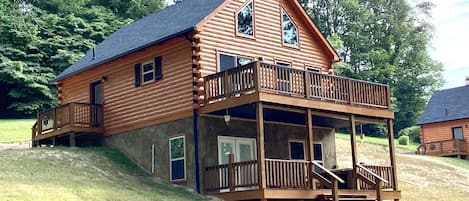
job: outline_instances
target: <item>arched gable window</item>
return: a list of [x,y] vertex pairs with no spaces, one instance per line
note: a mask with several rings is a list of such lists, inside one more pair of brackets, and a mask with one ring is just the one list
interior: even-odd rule
[[293,46],[298,47],[298,30],[296,26],[293,22],[288,14],[282,8],[282,28],[283,44],[289,45]]
[[242,35],[253,36],[254,36],[254,26],[253,7],[253,3],[254,2],[250,1],[238,11],[236,16],[237,24],[237,33]]

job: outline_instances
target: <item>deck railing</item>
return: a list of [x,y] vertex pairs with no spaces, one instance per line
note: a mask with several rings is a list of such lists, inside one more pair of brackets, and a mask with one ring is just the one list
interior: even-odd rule
[[[389,182],[383,184],[383,189],[393,189],[394,183],[394,181],[392,175],[392,167],[390,166],[385,166],[369,165],[365,165],[363,164],[362,166],[367,169]],[[368,185],[366,182],[360,181],[359,180],[360,188],[361,189],[373,189],[373,187]],[[365,174],[368,178],[370,176],[368,173],[364,172],[361,173]]]
[[348,78],[290,68],[280,66],[261,62],[254,62],[249,64],[210,75],[204,77],[205,100],[205,104],[223,100],[229,98],[251,93],[257,91],[276,94],[300,97],[317,100],[353,105],[357,105],[377,108],[390,109],[390,90],[388,85],[374,83]]
[[359,185],[360,185],[359,188],[363,190],[376,190],[376,192],[377,200],[381,201],[382,199],[382,195],[383,189],[385,184],[390,183],[385,179],[380,176],[373,171],[367,168],[360,164],[356,164],[357,169],[356,170],[357,177]]
[[[338,189],[338,182],[343,183],[344,181],[336,175],[328,170],[318,163],[313,161],[293,160],[265,159],[265,175],[266,187],[269,189],[286,189],[309,190],[314,189],[313,180],[317,180],[326,187],[332,189],[332,194],[337,195]],[[204,177],[205,191],[209,193],[228,192],[248,190],[257,188],[259,184],[258,179],[258,164],[257,160],[241,162],[232,162],[232,158],[228,164],[217,165],[213,166],[205,167]]]
[[252,188],[258,186],[258,171],[257,160],[246,161],[240,162],[233,162],[233,158],[231,156],[228,164],[219,165],[207,167],[205,169],[204,179],[206,192],[234,191],[242,189],[247,189]]
[[467,146],[465,140],[461,140],[449,139],[451,140],[446,140],[430,142],[423,143],[418,149],[418,152],[422,154],[433,155],[448,155],[465,153],[467,148]]
[[34,141],[36,136],[48,134],[67,128],[72,127],[81,127],[85,128],[102,127],[103,121],[103,110],[102,105],[95,104],[79,103],[70,103],[61,105],[39,113],[38,112],[37,121],[33,129],[32,136]]

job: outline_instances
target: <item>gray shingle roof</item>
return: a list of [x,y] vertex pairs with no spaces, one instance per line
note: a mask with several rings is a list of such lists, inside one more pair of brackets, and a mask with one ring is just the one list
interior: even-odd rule
[[424,112],[417,122],[418,125],[447,121],[452,120],[462,119],[469,118],[469,85],[455,88],[437,91],[434,93],[426,107]]
[[135,52],[139,50],[159,43],[177,36],[194,30],[195,26],[224,2],[224,0],[186,0],[182,2],[168,7],[160,11],[128,24],[112,34],[105,40],[95,47],[95,60],[92,59],[93,55],[92,50],[88,51],[86,55],[57,76],[54,81],[58,81],[78,73],[92,68],[128,54]]

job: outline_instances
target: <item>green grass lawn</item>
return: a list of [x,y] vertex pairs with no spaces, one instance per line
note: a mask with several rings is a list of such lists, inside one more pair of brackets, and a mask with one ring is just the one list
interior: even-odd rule
[[38,148],[26,150],[18,150],[0,151],[0,200],[19,201],[27,200],[70,201],[93,200],[116,200],[142,201],[149,200],[161,201],[182,200],[211,200],[209,198],[182,187],[168,184],[157,179],[144,171],[134,164],[118,151],[107,148],[67,148]]
[[[388,145],[388,140],[387,138],[383,138],[375,137],[365,136],[365,143],[375,144],[382,145]],[[417,143],[412,142],[408,145],[399,145],[399,144],[396,138],[395,141],[395,146],[403,149],[412,150],[414,151],[418,148],[419,144]],[[350,139],[350,135],[348,134],[346,134],[336,133],[336,137],[342,139]],[[360,137],[358,134],[356,138],[358,143],[359,141],[360,143]]]
[[19,142],[24,141],[31,140],[31,129],[36,120],[34,119],[0,119],[0,143],[4,143]]

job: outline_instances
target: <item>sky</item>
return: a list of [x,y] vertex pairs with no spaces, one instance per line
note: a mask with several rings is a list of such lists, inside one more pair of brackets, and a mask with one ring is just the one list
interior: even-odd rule
[[[433,58],[443,64],[444,68],[443,76],[445,81],[443,88],[451,88],[465,85],[465,77],[469,75],[469,0],[431,0],[436,6],[433,11],[433,17],[432,21],[435,26],[435,35],[433,39],[430,51]],[[169,3],[172,3],[172,0],[164,0]]]
[[431,0],[436,6],[433,12],[433,21],[436,31],[436,35],[432,42],[431,56],[435,59],[443,63],[444,67],[444,78],[446,82],[444,88],[451,88],[465,85],[465,77],[469,75],[469,54],[468,50],[469,46],[469,0]]

